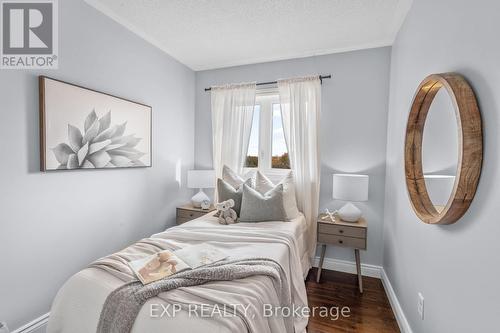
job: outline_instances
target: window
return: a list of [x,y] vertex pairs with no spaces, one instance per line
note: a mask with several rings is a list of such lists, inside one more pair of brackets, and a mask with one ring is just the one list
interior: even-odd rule
[[279,100],[279,96],[276,94],[262,93],[257,95],[248,150],[245,167],[250,168],[258,168],[263,170],[276,169],[290,169],[289,157],[283,129],[283,124]]
[[272,168],[289,169],[290,167],[288,152],[284,134],[282,118],[280,104],[273,104],[272,115]]
[[254,168],[258,167],[259,143],[259,135],[258,128],[259,130],[260,110],[260,105],[255,105],[253,117],[252,122],[252,126],[247,155],[245,167],[249,167]]

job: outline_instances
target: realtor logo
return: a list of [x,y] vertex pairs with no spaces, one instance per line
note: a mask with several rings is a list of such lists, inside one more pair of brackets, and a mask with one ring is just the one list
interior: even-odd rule
[[58,63],[58,58],[57,54],[58,48],[57,32],[58,28],[57,5],[57,0],[37,0],[25,1],[1,0],[0,3],[1,12],[0,16],[2,20],[1,29],[1,57],[0,68],[5,69],[57,69]]

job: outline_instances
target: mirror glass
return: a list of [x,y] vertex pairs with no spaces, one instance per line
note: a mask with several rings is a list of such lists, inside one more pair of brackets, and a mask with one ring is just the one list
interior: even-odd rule
[[446,205],[452,192],[457,170],[459,145],[458,147],[458,133],[457,120],[452,100],[445,88],[440,88],[431,104],[426,120],[423,134],[422,153],[422,160],[424,176],[427,190],[430,198],[435,208],[440,212]]

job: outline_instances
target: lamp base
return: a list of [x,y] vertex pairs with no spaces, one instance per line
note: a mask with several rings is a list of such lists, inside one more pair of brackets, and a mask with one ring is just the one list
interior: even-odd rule
[[200,189],[198,193],[194,195],[191,199],[192,205],[196,208],[201,208],[201,203],[206,200],[210,202],[210,198],[204,193],[202,189]]
[[340,209],[339,209],[337,213],[340,218],[344,221],[349,222],[356,222],[361,218],[362,214],[361,210],[359,210],[356,206],[349,202],[348,202]]

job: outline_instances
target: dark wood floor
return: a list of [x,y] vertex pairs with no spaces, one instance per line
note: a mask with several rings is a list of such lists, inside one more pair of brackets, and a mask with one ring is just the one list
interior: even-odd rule
[[[321,283],[316,283],[316,270],[314,267],[310,272],[306,282],[306,286],[308,297],[309,307],[336,307],[340,310],[344,307],[349,307],[350,311],[350,317],[339,316],[337,320],[332,320],[332,317],[322,317],[318,315],[309,318],[308,333],[354,332],[373,333],[400,332],[399,328],[386,295],[384,288],[380,279],[367,277],[363,277],[364,290],[363,294],[359,293],[357,285],[357,275],[325,270],[322,270]],[[335,315],[335,311],[331,312]]]

